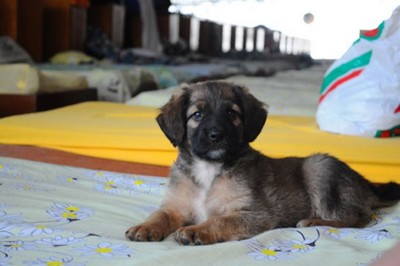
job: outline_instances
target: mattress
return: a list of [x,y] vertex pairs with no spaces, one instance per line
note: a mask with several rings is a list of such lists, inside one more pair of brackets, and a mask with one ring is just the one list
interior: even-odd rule
[[[65,151],[78,154],[110,159],[166,166],[170,166],[177,156],[177,151],[169,142],[157,125],[155,118],[158,112],[157,108],[138,106],[130,106],[118,103],[98,102],[87,102],[49,111],[10,117],[0,119],[0,144],[25,145],[31,145]],[[305,116],[270,115],[260,135],[251,145],[256,149],[271,157],[299,156],[305,156],[315,153],[328,153],[346,162],[370,180],[374,182],[400,181],[400,138],[376,139],[339,135],[323,132],[318,129],[313,117]]]

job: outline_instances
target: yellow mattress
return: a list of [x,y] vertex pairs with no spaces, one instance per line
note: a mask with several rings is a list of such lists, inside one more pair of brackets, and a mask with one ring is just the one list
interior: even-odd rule
[[[33,145],[61,150],[89,156],[160,165],[170,165],[176,157],[176,151],[160,130],[155,120],[158,110],[154,108],[102,102],[87,102],[50,111],[38,113],[22,115],[0,119],[0,143],[7,144]],[[332,154],[346,162],[370,180],[375,182],[400,181],[400,138],[379,139],[349,136],[336,135],[318,130],[313,117],[285,116],[270,116],[261,134],[251,146],[272,157],[297,156],[306,156],[310,154],[320,152]]]

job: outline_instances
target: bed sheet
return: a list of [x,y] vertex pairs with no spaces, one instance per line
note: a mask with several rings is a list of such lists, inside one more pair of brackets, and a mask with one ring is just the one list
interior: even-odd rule
[[167,184],[168,178],[133,175],[62,166],[0,157],[0,265],[240,265],[352,265],[357,266],[366,265],[376,260],[400,239],[400,205],[376,211],[373,222],[363,229],[322,227],[277,229],[266,232],[247,240],[235,241],[207,246],[188,247],[178,245],[170,236],[162,242],[142,243],[127,241],[124,237],[125,230],[132,225],[142,222],[159,205]]

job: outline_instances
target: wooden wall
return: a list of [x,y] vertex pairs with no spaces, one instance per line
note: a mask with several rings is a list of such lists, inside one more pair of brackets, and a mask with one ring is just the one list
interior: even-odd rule
[[[0,0],[0,35],[9,35],[19,43],[33,58],[37,62],[47,61],[50,57],[59,52],[71,50],[85,51],[85,42],[87,25],[91,25],[102,29],[117,48],[124,48],[141,47],[142,29],[141,19],[139,15],[126,14],[123,5],[88,6],[89,0]],[[239,25],[223,25],[213,22],[201,20],[179,14],[176,25],[170,25],[170,14],[163,13],[158,15],[157,23],[161,40],[166,43],[170,38],[170,27],[178,27],[179,38],[187,43],[191,51],[211,56],[223,56],[231,53],[242,54],[255,52],[293,54],[300,53],[309,53],[309,41],[283,35],[279,32],[268,29],[264,27],[246,28]],[[230,48],[227,52],[222,50],[222,44],[225,39],[223,28],[229,26],[230,39],[225,46]],[[260,43],[260,37],[256,33],[263,30],[263,48],[259,50],[255,49],[256,43]],[[242,43],[242,50],[235,49],[238,41]],[[243,29],[241,36],[237,34],[237,29]],[[191,43],[197,44],[191,47]]]

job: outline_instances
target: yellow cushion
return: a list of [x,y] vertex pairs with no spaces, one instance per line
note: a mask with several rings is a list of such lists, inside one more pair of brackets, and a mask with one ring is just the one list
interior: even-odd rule
[[[40,113],[28,114],[0,119],[0,143],[7,144],[16,144],[33,145],[57,149],[90,156],[160,165],[170,165],[176,157],[176,151],[160,130],[155,120],[158,110],[154,108],[102,102],[89,102]],[[400,138],[377,139],[338,135],[320,131],[317,127],[313,117],[283,116],[270,116],[264,129],[252,146],[266,154],[273,157],[296,156],[305,156],[318,152],[329,153],[348,163],[367,178],[375,182],[400,181]]]

